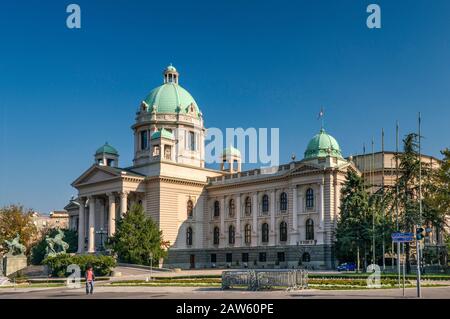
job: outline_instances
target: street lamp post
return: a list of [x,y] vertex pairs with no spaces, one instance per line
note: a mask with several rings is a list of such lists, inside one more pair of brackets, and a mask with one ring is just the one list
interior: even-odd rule
[[100,228],[100,230],[95,232],[100,235],[100,250],[103,251],[104,249],[103,239],[103,235],[107,233],[103,228]]

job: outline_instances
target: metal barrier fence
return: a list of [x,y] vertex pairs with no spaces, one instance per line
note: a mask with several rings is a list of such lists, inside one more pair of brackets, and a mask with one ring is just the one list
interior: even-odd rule
[[276,287],[282,287],[291,290],[305,289],[308,288],[308,271],[301,269],[294,270],[231,270],[222,272],[222,289],[227,289],[239,286],[247,286],[247,289],[254,291],[264,289],[270,289]]

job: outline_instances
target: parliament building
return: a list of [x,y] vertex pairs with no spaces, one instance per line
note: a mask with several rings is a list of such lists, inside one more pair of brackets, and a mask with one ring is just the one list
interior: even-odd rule
[[[134,157],[132,166],[120,166],[118,150],[106,143],[95,152],[93,164],[71,184],[79,194],[66,207],[70,217],[69,228],[79,231],[78,253],[94,253],[103,249],[106,238],[114,234],[117,220],[126,213],[133,203],[140,203],[146,212],[158,225],[165,241],[169,241],[168,256],[164,262],[164,267],[197,268],[225,267],[286,268],[305,266],[316,269],[334,269],[337,262],[334,252],[335,231],[340,209],[340,193],[348,168],[366,174],[365,155],[343,158],[339,143],[322,128],[306,145],[303,158],[279,166],[275,172],[268,174],[259,169],[241,171],[241,152],[232,146],[222,150],[220,170],[205,168],[205,141],[206,131],[202,112],[191,94],[179,84],[179,74],[173,66],[168,66],[163,73],[163,84],[153,89],[140,105],[132,129],[134,136]],[[387,183],[392,183],[392,153],[377,153],[374,172]]]

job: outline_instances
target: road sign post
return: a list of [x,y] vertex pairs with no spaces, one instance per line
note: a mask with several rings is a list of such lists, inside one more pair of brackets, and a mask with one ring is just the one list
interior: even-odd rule
[[[405,244],[405,243],[412,242],[415,238],[414,233],[405,233],[397,232],[391,234],[392,241],[397,243],[398,259],[398,274],[399,288],[400,286],[400,262],[402,253],[401,253],[400,249],[400,245],[403,244],[402,247],[402,251],[404,256]],[[406,258],[403,262],[403,296],[405,296],[405,274]]]

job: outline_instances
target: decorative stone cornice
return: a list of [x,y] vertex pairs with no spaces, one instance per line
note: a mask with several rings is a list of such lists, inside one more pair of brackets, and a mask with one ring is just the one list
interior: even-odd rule
[[203,187],[207,185],[207,182],[196,181],[180,178],[164,176],[153,176],[149,177],[146,177],[145,180],[147,182],[157,181],[175,184],[187,185],[190,186]]

